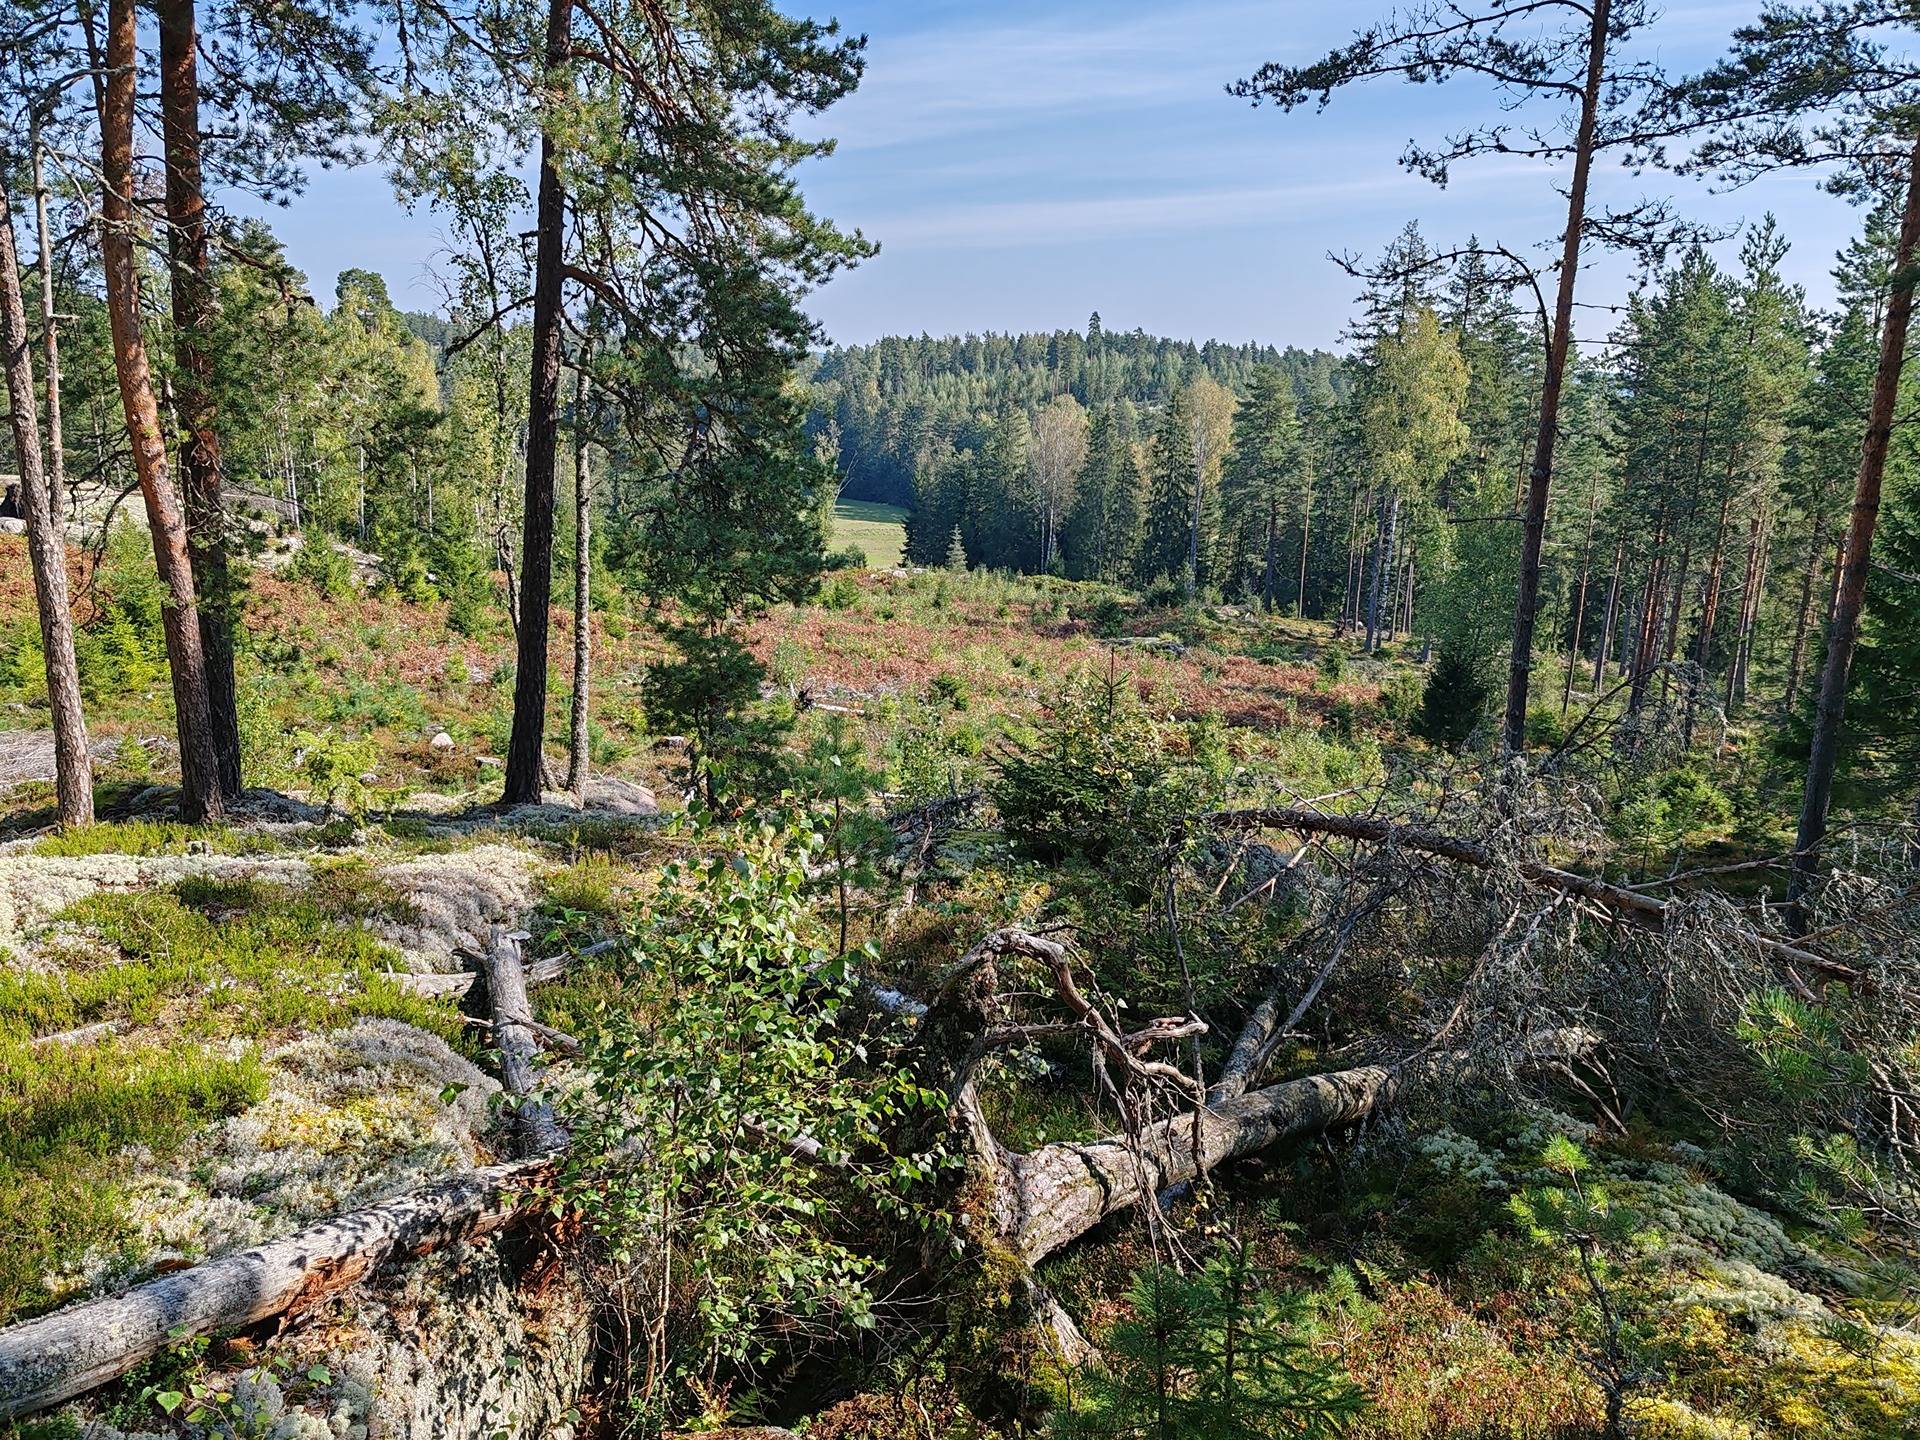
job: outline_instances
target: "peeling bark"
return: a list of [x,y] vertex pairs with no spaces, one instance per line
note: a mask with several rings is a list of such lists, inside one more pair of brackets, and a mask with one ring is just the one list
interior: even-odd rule
[[487,1167],[309,1227],[281,1239],[162,1277],[117,1296],[74,1306],[0,1330],[0,1418],[21,1415],[65,1401],[114,1380],[159,1351],[199,1335],[241,1328],[306,1307],[365,1278],[390,1259],[419,1256],[454,1243],[475,1240],[500,1229],[516,1218],[523,1187],[543,1176],[549,1163],[544,1159]]

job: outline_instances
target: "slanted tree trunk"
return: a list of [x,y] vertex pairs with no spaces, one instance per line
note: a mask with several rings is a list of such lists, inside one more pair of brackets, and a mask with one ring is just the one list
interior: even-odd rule
[[201,165],[195,0],[161,0],[158,5],[168,253],[176,367],[175,392],[183,432],[179,449],[187,516],[189,550],[195,583],[213,744],[221,795],[229,801],[238,797],[242,786],[233,629],[235,600],[226,539],[221,450],[217,428],[212,355],[208,345],[214,314],[208,234]]
[[[543,790],[549,620],[558,431],[566,196],[560,175],[555,136],[556,116],[542,127],[536,214],[536,245],[517,653],[513,717],[503,799],[506,804],[537,803]],[[566,84],[572,0],[550,0],[545,41],[545,83],[550,89]]]
[[0,262],[0,333],[13,441],[20,472],[20,498],[36,595],[54,740],[57,805],[63,827],[85,826],[94,819],[91,776],[70,609],[60,494],[50,486],[43,466],[27,323],[4,163],[0,163]]
[[1558,432],[1558,413],[1570,344],[1575,281],[1579,265],[1588,183],[1593,156],[1609,38],[1610,0],[1594,0],[1591,11],[1587,75],[1583,86],[1554,315],[1542,385],[1540,413],[1528,485],[1503,730],[1504,745],[1511,753],[1524,749],[1530,677],[1554,453]]
[[1905,204],[1898,237],[1865,438],[1842,560],[1833,616],[1829,626],[1789,888],[1789,919],[1796,932],[1803,932],[1808,922],[1807,894],[1818,872],[1820,847],[1826,835],[1851,666],[1858,639],[1886,463],[1905,358],[1916,278],[1914,269],[1920,246],[1920,135],[1916,133],[1910,155]]
[[45,148],[36,132],[32,142],[32,182],[34,187],[42,333],[45,373],[46,435],[46,476],[54,520],[59,521],[66,498],[64,462],[64,434],[61,395],[62,384],[58,341],[59,319],[57,312],[48,190],[44,173]]
[[576,387],[574,467],[575,491],[574,623],[569,764],[567,786],[584,806],[590,763],[590,736],[589,732],[591,660],[590,611],[591,553],[591,482],[589,470],[589,447],[583,419],[588,396],[588,381],[583,368]]
[[150,365],[143,334],[133,236],[134,125],[137,79],[137,17],[133,0],[109,0],[104,51],[101,243],[105,294],[116,370],[133,458],[147,514],[162,591],[162,620],[171,675],[182,780],[180,810],[189,822],[220,819],[225,813],[212,734],[206,674],[186,526],[172,482]]

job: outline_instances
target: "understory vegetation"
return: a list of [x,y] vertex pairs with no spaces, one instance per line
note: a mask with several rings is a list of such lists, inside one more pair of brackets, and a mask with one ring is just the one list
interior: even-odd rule
[[[894,88],[917,113],[836,157],[826,114],[863,80],[867,38],[772,0],[19,0],[0,13],[0,364],[8,400],[0,510],[0,1440],[1889,1440],[1920,1434],[1920,468],[1910,326],[1920,274],[1920,15],[1909,0],[1768,6],[1699,74],[1670,73],[1671,31],[1646,0],[1416,0],[1307,64],[1252,61],[1225,93],[1286,116],[1387,79],[1450,84],[1402,164],[1436,183],[1493,156],[1555,198],[1542,234],[1430,237],[1418,222],[1337,263],[1356,296],[1335,350],[1080,328],[834,343],[810,305],[877,242],[811,210],[801,182],[1027,92],[1047,31],[1002,26],[977,54],[1019,53],[1006,78],[954,110],[947,54]],[[398,206],[435,230],[430,314],[356,266],[320,301],[261,214],[331,165],[379,167]],[[1720,229],[1620,180],[1732,187],[1806,168],[1857,210],[1825,304],[1792,278],[1793,212]],[[1019,166],[1102,226],[1182,226],[1239,191],[1101,198],[1022,149]],[[1096,28],[1077,14],[1063,128],[1140,44]],[[975,169],[901,148],[889,191]],[[1154,53],[1143,112],[1193,78],[1184,56]],[[984,254],[1000,226],[992,206],[963,220]],[[922,6],[965,33],[984,6]]]

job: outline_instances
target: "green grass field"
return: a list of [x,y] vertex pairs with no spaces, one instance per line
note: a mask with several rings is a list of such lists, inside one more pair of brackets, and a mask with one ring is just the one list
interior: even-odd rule
[[879,569],[891,568],[900,564],[905,540],[906,509],[875,502],[841,501],[836,504],[832,544],[836,551],[855,545],[864,552],[868,568]]

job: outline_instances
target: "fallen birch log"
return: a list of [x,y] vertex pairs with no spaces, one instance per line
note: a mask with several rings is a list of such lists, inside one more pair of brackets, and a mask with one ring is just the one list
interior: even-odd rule
[[[1025,1154],[1001,1153],[996,1168],[992,1216],[998,1230],[1030,1265],[1063,1247],[1110,1216],[1226,1163],[1288,1140],[1347,1127],[1385,1109],[1412,1090],[1490,1070],[1495,1062],[1488,1057],[1453,1052],[1403,1066],[1366,1066],[1282,1082],[1199,1112],[1182,1111],[1147,1126],[1134,1147],[1125,1136],[1051,1144]],[[1500,1057],[1520,1070],[1565,1065],[1596,1047],[1598,1038],[1584,1030],[1568,1028],[1544,1033],[1518,1053]]]
[[156,1279],[117,1296],[79,1304],[0,1330],[0,1418],[22,1415],[68,1400],[113,1380],[169,1346],[200,1335],[243,1328],[311,1305],[364,1279],[388,1259],[409,1258],[492,1234],[515,1218],[522,1189],[551,1169],[550,1156],[484,1168],[417,1189],[385,1202],[311,1225],[293,1235]]

